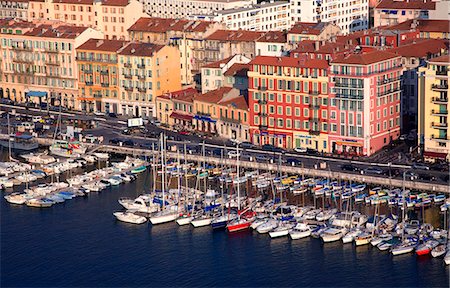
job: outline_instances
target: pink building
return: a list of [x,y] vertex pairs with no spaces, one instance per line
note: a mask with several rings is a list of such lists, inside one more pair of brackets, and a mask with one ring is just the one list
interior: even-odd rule
[[365,155],[369,156],[399,137],[400,131],[400,107],[401,85],[400,81],[401,69],[401,57],[385,51],[376,51],[363,54],[357,52],[339,56],[333,60],[330,76],[331,80],[330,85],[331,89],[330,100],[330,117],[329,121],[330,125],[329,140],[331,152],[335,153]]

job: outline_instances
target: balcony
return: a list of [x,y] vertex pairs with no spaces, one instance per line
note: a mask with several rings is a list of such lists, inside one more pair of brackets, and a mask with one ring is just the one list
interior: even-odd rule
[[85,85],[88,86],[93,86],[93,82],[91,81],[85,81]]
[[445,142],[450,141],[450,138],[446,135],[433,135],[435,134],[431,135],[431,139],[441,142]]
[[316,109],[314,110],[320,109],[320,105],[318,104],[309,104],[309,108],[312,109]]
[[442,104],[446,105],[448,102],[448,98],[442,98],[436,97],[432,97],[432,103],[437,104]]
[[268,117],[268,114],[263,112],[261,112],[257,114],[261,117]]
[[134,91],[134,87],[124,86],[123,85],[124,90],[129,91],[127,92],[131,92]]
[[351,83],[344,83],[336,82],[335,85],[335,87],[350,88],[361,89],[365,88],[363,86],[350,84]]
[[20,46],[16,46],[18,47],[14,47],[13,46],[14,50],[23,51],[32,51],[33,49],[32,47]]
[[257,90],[258,89],[260,91],[267,91],[267,87],[265,86],[258,86]]
[[444,91],[448,89],[448,84],[446,83],[444,84],[432,84],[432,87],[431,87],[433,91]]
[[99,72],[101,73],[99,74],[104,75],[108,75],[109,74],[109,70],[103,70]]
[[101,99],[102,98],[102,94],[98,93],[94,93],[93,96],[95,98],[99,99],[100,98]]
[[316,136],[320,135],[320,131],[319,130],[311,129],[309,131],[310,136],[311,135],[316,135]]
[[446,130],[448,127],[448,123],[444,123],[432,122],[431,124],[432,128],[437,129],[441,129]]
[[379,85],[382,85],[389,84],[393,82],[400,81],[401,79],[401,77],[395,77],[393,78],[389,78],[383,79],[379,81],[377,81],[378,86]]
[[44,51],[48,53],[60,53],[59,50],[48,48],[44,48]]
[[145,64],[140,63],[142,64],[137,64],[137,68],[140,69],[145,69]]
[[434,108],[431,112],[432,115],[435,116],[448,116],[448,111],[446,110],[434,110]]
[[34,75],[35,73],[35,71],[31,70],[28,70],[24,71],[14,71],[14,74],[21,75]]
[[129,79],[133,78],[132,77],[132,75],[130,74],[124,74],[126,73],[123,74],[124,78]]
[[46,65],[55,66],[59,66],[60,64],[60,62],[59,61],[47,60],[45,62]]
[[220,119],[223,123],[224,122],[235,124],[241,124],[241,121],[239,119],[235,119],[226,117],[220,117]]
[[378,97],[382,97],[388,95],[400,92],[401,91],[400,87],[392,89],[391,89],[381,92],[377,93]]
[[320,119],[319,118],[309,117],[309,121],[312,122],[320,122]]
[[264,131],[268,130],[268,126],[266,125],[259,125],[259,130]]
[[101,83],[101,86],[104,87],[109,87],[109,83]]
[[314,96],[316,96],[320,94],[319,91],[309,91],[308,94]]
[[140,80],[145,80],[146,78],[146,76],[144,75],[137,75],[137,78]]
[[19,63],[31,63],[29,64],[33,63],[33,60],[21,58],[17,58],[12,60],[14,61],[12,62]]
[[437,70],[436,73],[437,76],[447,76],[448,74],[448,70]]
[[146,92],[147,90],[147,88],[145,87],[139,87],[136,89],[140,92]]
[[259,101],[258,99],[258,104],[262,105],[266,105],[267,103],[267,101],[265,100],[260,99]]
[[93,70],[91,69],[85,69],[82,71],[86,74],[92,74],[93,72]]
[[124,63],[123,66],[127,68],[131,68],[132,66],[132,64],[130,63]]

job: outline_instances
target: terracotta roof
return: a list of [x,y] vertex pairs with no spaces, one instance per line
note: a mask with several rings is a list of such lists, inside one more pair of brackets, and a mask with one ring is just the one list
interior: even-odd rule
[[265,34],[265,32],[254,31],[240,30],[217,30],[217,31],[213,33],[206,38],[207,40],[226,41],[251,42],[255,42]]
[[115,52],[119,51],[122,47],[126,46],[130,42],[122,40],[118,40],[96,39],[89,39],[78,47],[77,50],[89,50],[94,51],[111,52]]
[[[93,5],[94,0],[53,0],[53,3],[67,4],[71,4],[88,5]],[[43,0],[42,2],[44,2]]]
[[450,20],[430,20],[416,19],[412,19],[400,23],[395,25],[389,26],[380,27],[381,29],[388,30],[410,30],[414,27],[422,32],[443,32],[450,33]]
[[432,55],[440,53],[443,50],[448,50],[448,41],[440,39],[425,39],[423,40],[416,40],[412,43],[407,44],[399,47],[388,50],[390,52],[400,55],[404,57],[425,57],[430,54]]
[[[53,3],[68,4],[91,5],[96,1],[94,0],[53,0]],[[109,6],[126,6],[129,4],[129,0],[101,0],[102,4],[102,5]],[[45,1],[36,0],[33,0],[31,1],[43,2]]]
[[296,22],[288,32],[290,34],[298,34],[315,35],[319,35],[328,24],[327,22],[321,22],[317,23],[311,22]]
[[434,58],[431,59],[427,62],[438,63],[443,63],[450,64],[450,55],[446,54],[448,55],[444,55]]
[[36,23],[35,25],[34,23],[25,21],[13,19],[8,19],[4,18],[6,19],[0,19],[0,27],[3,28],[9,28],[13,29],[18,28],[32,28],[36,27]]
[[159,33],[164,33],[168,31],[172,31],[201,32],[205,32],[209,26],[215,23],[210,21],[190,20],[179,19],[163,18],[150,18],[142,17],[135,22],[127,31],[137,31]]
[[396,0],[381,0],[381,2],[374,8],[379,9],[394,9],[394,10],[398,9],[407,10],[411,9],[426,10],[435,10],[436,8],[436,3],[430,0],[402,0],[404,1]]
[[128,5],[129,4],[129,0],[102,0],[102,5],[107,6],[117,6],[124,7]]
[[295,58],[291,57],[285,57],[263,56],[257,56],[248,64],[255,65],[270,65],[274,66],[295,67],[307,68],[328,69],[329,65],[327,60],[315,59],[307,59],[309,60]]
[[189,87],[191,88],[188,88],[172,92],[166,93],[157,97],[158,98],[170,99],[174,100],[178,100],[186,102],[193,102],[193,99],[195,95],[199,93],[196,89]]
[[249,107],[246,99],[245,96],[240,95],[240,96],[234,98],[229,100],[223,101],[219,101],[218,105],[219,104],[225,106],[232,106],[237,109],[246,110],[248,110]]
[[307,40],[300,42],[296,49],[291,50],[291,54],[294,53],[306,53],[325,54],[329,54],[331,55],[337,53],[341,53],[353,49],[355,45],[350,45],[341,43],[327,42],[323,45],[319,45],[318,49],[316,49],[316,41],[312,40]]
[[137,56],[148,57],[152,57],[155,51],[156,52],[157,52],[165,46],[163,45],[158,45],[150,43],[130,43],[122,49],[119,53],[121,55]]
[[264,34],[258,39],[257,38],[257,42],[277,43],[286,43],[287,41],[287,34],[281,31],[269,31]]
[[42,24],[44,25],[40,25],[29,31],[24,33],[23,35],[28,36],[38,37],[45,38],[55,38],[74,39],[87,29],[89,27],[74,26],[64,25],[55,27],[51,25],[46,25]]
[[340,55],[335,58],[332,62],[335,63],[344,64],[367,65],[394,58],[399,57],[401,56],[395,54],[391,52],[381,51],[373,51],[375,52],[363,53],[354,53],[346,55]]
[[208,64],[203,66],[202,68],[214,68],[219,69],[221,64],[225,64],[229,62],[234,56],[235,55],[228,57],[224,59],[214,62]]
[[210,91],[206,93],[197,95],[194,99],[202,102],[213,103],[219,103],[219,101],[223,98],[224,94],[226,94],[230,92],[233,88],[229,87],[222,87],[215,90]]
[[224,74],[224,76],[233,76],[246,77],[248,72],[250,68],[250,64],[234,63]]

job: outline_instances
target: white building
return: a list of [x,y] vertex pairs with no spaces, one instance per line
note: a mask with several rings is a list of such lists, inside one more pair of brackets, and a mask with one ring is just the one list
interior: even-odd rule
[[342,33],[347,34],[356,31],[368,29],[369,19],[369,0],[291,0],[291,19],[292,23],[297,22],[329,22],[337,25],[342,29]]
[[262,2],[258,4],[251,5],[218,11],[208,14],[198,14],[190,16],[191,19],[207,19],[213,21],[224,23],[228,29],[238,30],[237,29],[256,31],[280,31],[289,29],[291,25],[290,12],[290,3],[287,1],[276,1],[270,0],[270,2]]
[[28,0],[3,0],[5,1],[0,1],[0,19],[13,18],[24,20],[28,20],[28,7],[29,3]]
[[139,0],[144,6],[144,10],[153,17],[170,18],[186,18],[192,15],[209,15],[214,13],[214,11],[218,11],[232,9],[256,4],[257,0]]

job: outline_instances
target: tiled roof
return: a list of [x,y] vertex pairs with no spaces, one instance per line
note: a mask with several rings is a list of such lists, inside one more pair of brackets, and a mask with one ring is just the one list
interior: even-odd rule
[[249,71],[250,67],[250,65],[248,64],[234,63],[224,74],[224,76],[236,76],[243,77],[247,76],[247,72]]
[[207,37],[207,40],[228,41],[249,42],[255,42],[265,34],[264,32],[253,31],[239,30],[218,30]]
[[448,55],[444,55],[434,58],[430,59],[429,62],[436,63],[441,63],[450,64],[450,55],[446,54]]
[[102,0],[102,5],[107,6],[119,6],[124,7],[128,5],[129,4],[129,0]]
[[[96,1],[94,0],[53,0],[53,3],[68,4],[88,5],[94,5],[92,4]],[[129,4],[129,0],[101,0],[102,4],[102,5],[109,6],[126,6]],[[43,2],[45,1],[36,0],[33,0],[31,1]]]
[[246,110],[248,110],[249,107],[246,99],[245,96],[240,95],[240,96],[224,101],[219,101],[218,105],[219,104],[225,106],[231,106],[237,109]]
[[277,43],[286,43],[287,41],[287,34],[281,31],[269,31],[265,33],[258,39],[257,38],[257,42]]
[[89,40],[82,44],[76,49],[79,50],[86,50],[108,52],[115,52],[119,51],[122,47],[126,46],[130,42],[122,40],[117,40],[97,39],[89,39]]
[[22,34],[28,36],[32,36],[44,38],[55,38],[74,39],[87,29],[89,27],[74,26],[64,25],[55,27],[51,25],[40,25],[35,28]]
[[130,43],[119,52],[120,55],[138,56],[147,57],[152,57],[154,53],[158,51],[164,47],[164,45],[158,45],[150,43]]
[[18,28],[32,28],[36,27],[36,23],[35,25],[34,23],[25,21],[13,19],[0,19],[0,28],[9,28],[13,29]]
[[367,65],[375,63],[394,58],[401,57],[391,52],[381,51],[373,51],[375,52],[363,53],[353,53],[346,55],[340,55],[335,58],[332,62],[342,64]]
[[422,32],[443,32],[450,33],[450,20],[433,20],[415,19],[411,19],[413,20],[408,20],[395,25],[389,26],[380,27],[381,29],[388,30],[395,30],[393,31],[399,30],[401,31],[410,30],[414,27]]
[[228,57],[224,59],[214,62],[208,64],[203,66],[202,68],[214,68],[219,69],[221,65],[221,64],[225,64],[229,62],[234,56],[235,55]]
[[207,93],[197,95],[194,99],[202,102],[213,103],[219,103],[219,101],[223,98],[224,94],[226,94],[230,92],[233,88],[229,87],[221,87],[221,88],[207,92]]
[[191,88],[188,88],[172,92],[166,93],[162,95],[158,96],[158,98],[170,99],[174,99],[186,102],[192,102],[195,95],[199,93],[198,92],[196,89],[189,87]]
[[209,26],[216,22],[206,21],[195,20],[197,21],[180,19],[162,18],[156,18],[154,17],[150,18],[142,17],[135,22],[127,31],[139,31],[157,33],[165,33],[166,31],[205,32]]
[[288,32],[290,34],[297,34],[316,35],[320,35],[320,34],[327,25],[329,23],[323,22],[316,23],[312,22],[296,22]]
[[415,40],[414,42],[394,48],[387,51],[400,55],[404,57],[425,57],[430,54],[433,55],[439,53],[443,50],[448,50],[448,41],[440,39],[425,39],[423,40]]
[[328,61],[319,59],[310,59],[306,60],[302,58],[301,59],[290,57],[285,57],[263,56],[257,56],[249,63],[252,65],[269,65],[273,66],[294,67],[308,68],[327,69],[329,66]]
[[[71,4],[88,5],[93,5],[94,0],[53,0],[53,3],[67,4]],[[42,2],[44,2],[43,0]]]
[[436,5],[434,1],[428,0],[402,0],[404,1],[396,0],[381,0],[381,1],[376,7],[376,9],[395,9],[393,10],[400,9],[406,10],[408,9],[429,10],[434,10],[436,9]]

